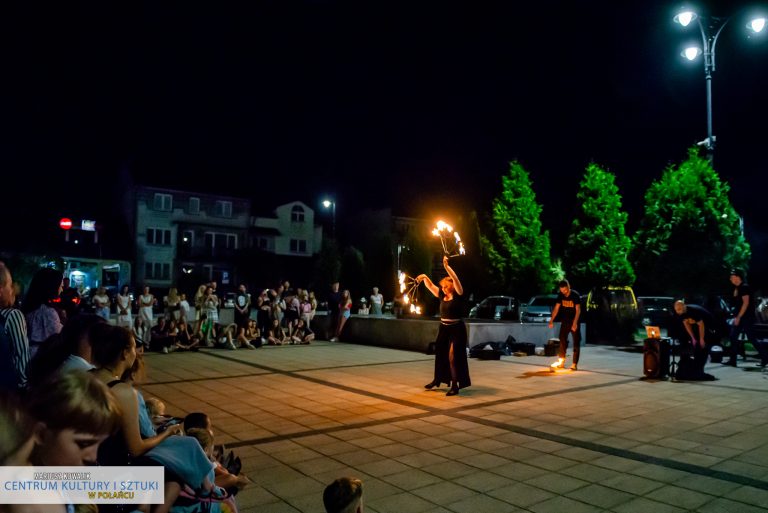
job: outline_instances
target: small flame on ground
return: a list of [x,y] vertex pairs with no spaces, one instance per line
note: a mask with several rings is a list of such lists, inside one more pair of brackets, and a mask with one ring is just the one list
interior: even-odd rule
[[558,358],[557,362],[556,362],[550,365],[553,371],[555,368],[562,367],[563,365],[565,360],[562,358]]

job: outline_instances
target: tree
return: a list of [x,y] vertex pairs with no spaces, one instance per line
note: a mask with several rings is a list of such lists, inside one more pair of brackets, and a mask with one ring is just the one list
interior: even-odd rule
[[610,285],[628,286],[633,284],[636,276],[628,259],[631,241],[624,231],[628,216],[622,209],[621,197],[613,174],[593,163],[588,165],[577,194],[578,210],[572,224],[566,247],[564,263],[568,278],[586,288],[599,287]]
[[341,262],[341,271],[340,280],[342,289],[348,289],[352,295],[352,299],[356,304],[356,298],[359,298],[361,294],[369,290],[369,285],[366,281],[365,266],[364,258],[362,252],[353,246],[348,246],[343,250]]
[[341,261],[340,254],[336,240],[324,237],[322,243],[320,252],[315,263],[315,283],[317,287],[321,287],[323,290],[339,280],[341,268]]
[[521,297],[526,297],[552,288],[552,279],[549,232],[543,230],[540,218],[542,209],[536,200],[529,174],[516,160],[510,163],[508,175],[502,177],[502,193],[493,202],[488,236],[481,235],[480,241],[490,266],[494,270],[495,283],[498,288]]
[[729,186],[722,182],[707,160],[701,157],[696,147],[689,150],[687,159],[676,168],[671,166],[665,170],[660,180],[653,182],[645,194],[645,213],[635,237],[635,249],[632,255],[638,274],[638,281],[647,292],[663,292],[675,295],[708,294],[721,290],[727,277],[727,268],[734,267],[747,268],[752,253],[741,229],[740,218],[728,199]]

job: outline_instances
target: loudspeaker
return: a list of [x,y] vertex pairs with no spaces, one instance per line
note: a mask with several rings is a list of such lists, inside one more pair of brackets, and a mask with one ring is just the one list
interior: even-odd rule
[[667,377],[669,373],[670,343],[668,339],[647,339],[644,341],[643,368],[644,375],[648,378],[659,379]]
[[552,357],[558,354],[560,344],[559,339],[555,338],[550,338],[547,342],[544,348],[544,355],[548,357]]

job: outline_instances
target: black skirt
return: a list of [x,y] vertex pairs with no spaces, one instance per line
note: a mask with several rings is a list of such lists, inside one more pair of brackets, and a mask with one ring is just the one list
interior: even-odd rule
[[455,375],[459,388],[469,387],[471,383],[468,366],[467,355],[467,332],[463,320],[453,324],[440,324],[435,347],[435,358],[434,379],[435,383],[445,383],[450,384],[452,380],[451,363],[449,357],[451,347],[453,347],[453,360]]

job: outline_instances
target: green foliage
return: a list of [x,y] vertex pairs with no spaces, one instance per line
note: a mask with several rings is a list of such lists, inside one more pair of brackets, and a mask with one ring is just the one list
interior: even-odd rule
[[640,228],[635,236],[635,249],[632,255],[643,290],[679,295],[686,294],[708,294],[721,290],[727,279],[727,269],[733,266],[747,269],[751,254],[750,247],[741,232],[740,220],[728,197],[729,186],[722,182],[707,160],[701,157],[696,148],[690,148],[687,159],[677,167],[670,166],[658,181],[654,181],[645,194],[645,211]]
[[617,285],[624,286],[632,285],[635,279],[634,271],[628,260],[631,241],[624,231],[628,216],[622,209],[621,197],[613,174],[592,163],[587,168],[577,194],[578,210],[572,223],[565,253],[565,267],[570,281],[585,289],[597,286]]
[[529,174],[517,161],[510,163],[509,174],[502,177],[502,194],[493,200],[490,224],[492,228],[487,235],[480,235],[480,244],[494,275],[494,280],[499,292],[505,291],[520,297],[526,297],[551,288],[553,277],[551,270],[549,233],[543,230],[540,218],[542,209],[536,200]]
[[352,299],[356,304],[359,299],[361,294],[367,292],[370,288],[366,278],[364,257],[361,251],[352,246],[347,246],[342,253],[341,266],[340,283],[342,289],[349,289],[352,295]]

